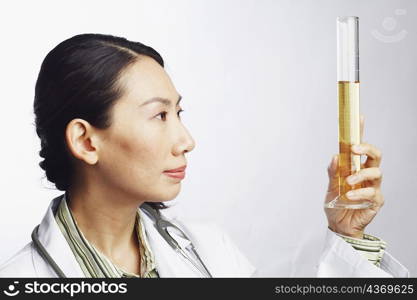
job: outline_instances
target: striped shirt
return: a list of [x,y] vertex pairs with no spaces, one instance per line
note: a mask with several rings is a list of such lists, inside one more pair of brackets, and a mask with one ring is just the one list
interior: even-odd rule
[[76,258],[85,276],[91,278],[117,278],[124,277],[147,278],[156,278],[160,276],[157,271],[153,254],[149,246],[144,228],[145,228],[140,217],[139,208],[138,209],[135,225],[135,231],[138,236],[140,252],[140,275],[128,272],[117,266],[107,257],[91,244],[87,240],[79,228],[67,204],[66,193],[59,206],[55,216],[56,221]]

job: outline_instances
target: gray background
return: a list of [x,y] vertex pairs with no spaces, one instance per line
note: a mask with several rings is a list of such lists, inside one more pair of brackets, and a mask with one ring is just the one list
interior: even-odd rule
[[39,143],[33,125],[32,105],[35,81],[42,59],[57,43],[76,34],[90,32],[110,33],[148,44],[158,50],[166,61],[166,68],[183,98],[183,120],[196,141],[196,148],[188,156],[188,174],[182,185],[182,191],[172,203],[171,212],[185,218],[196,218],[218,223],[265,276],[314,276],[316,263],[320,255],[327,222],[322,208],[327,182],[326,169],[332,155],[338,152],[337,129],[336,65],[336,17],[340,15],[357,15],[360,19],[361,110],[365,117],[365,141],[377,146],[382,150],[383,192],[387,203],[366,231],[387,241],[389,252],[410,269],[412,276],[417,276],[416,208],[415,204],[417,127],[415,90],[416,68],[416,1],[337,1],[333,0],[299,1],[151,1],[73,1],[69,3],[50,1],[35,2],[21,1],[0,4],[0,32],[2,39],[0,80],[2,84],[2,108],[0,112],[1,143],[0,202],[0,263],[29,242],[31,229],[41,220],[51,199],[61,193],[52,189],[38,166]]

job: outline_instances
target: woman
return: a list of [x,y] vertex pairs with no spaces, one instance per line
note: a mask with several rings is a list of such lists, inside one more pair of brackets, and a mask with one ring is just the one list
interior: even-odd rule
[[[41,141],[40,156],[44,159],[40,164],[48,179],[65,193],[52,201],[37,232],[39,240],[66,276],[71,277],[190,277],[211,275],[215,277],[238,276],[248,277],[255,275],[255,268],[219,228],[202,224],[181,224],[177,219],[176,224],[186,231],[207,269],[196,267],[173,250],[154,227],[154,220],[142,209],[145,203],[160,213],[167,208],[163,203],[178,196],[187,163],[185,154],[193,150],[195,142],[181,122],[181,97],[165,71],[162,57],[153,49],[140,43],[109,35],[82,34],[63,41],[47,55],[41,67],[35,90],[34,110],[36,118],[36,131]],[[368,144],[363,144],[363,149],[355,152],[369,156],[358,182],[366,182],[368,187],[357,191],[356,199],[366,199],[375,203],[372,208],[358,211],[328,210],[329,231],[318,272],[318,276],[406,276],[406,270],[387,253],[382,257],[383,245],[381,240],[369,241],[370,236],[364,235],[364,230],[383,204],[380,188],[381,179],[379,150]],[[35,247],[34,242],[30,243],[0,267],[0,275],[4,277],[55,277],[57,273]],[[329,168],[330,183],[326,202],[333,199],[336,191],[337,156]],[[368,257],[354,242],[371,243],[380,257]],[[181,237],[176,239],[181,245]]]

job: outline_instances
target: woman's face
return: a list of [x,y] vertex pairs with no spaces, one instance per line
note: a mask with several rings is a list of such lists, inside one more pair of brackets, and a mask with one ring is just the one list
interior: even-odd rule
[[195,146],[195,142],[181,121],[179,112],[181,108],[179,101],[180,97],[169,77],[163,68],[153,59],[142,55],[139,60],[128,68],[121,78],[120,82],[125,92],[112,109],[112,125],[107,129],[100,131],[100,146],[98,152],[98,162],[97,166],[101,180],[105,184],[122,192],[145,201],[154,202],[171,200],[176,197],[180,190],[181,180],[167,175],[164,171],[177,168],[187,164],[184,152],[190,152]]

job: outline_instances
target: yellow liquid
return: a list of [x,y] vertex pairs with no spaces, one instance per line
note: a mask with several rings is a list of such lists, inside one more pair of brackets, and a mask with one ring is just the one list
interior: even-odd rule
[[340,199],[344,202],[354,202],[345,197],[345,194],[352,189],[357,189],[363,187],[360,183],[353,186],[349,185],[346,181],[347,177],[358,172],[361,167],[361,159],[360,155],[351,154],[351,146],[355,144],[360,144],[360,123],[359,100],[359,82],[352,82],[338,81],[338,93],[339,103],[338,107],[339,111],[339,155],[339,193]]

